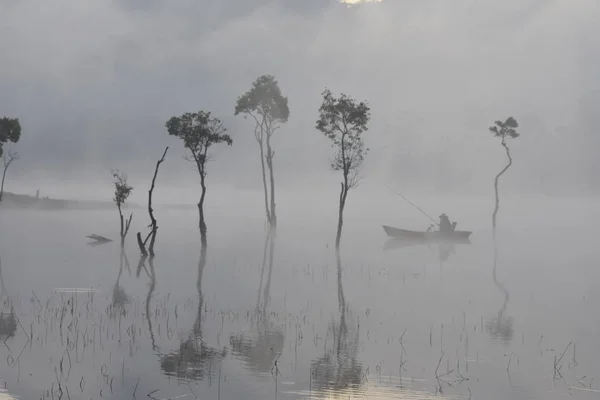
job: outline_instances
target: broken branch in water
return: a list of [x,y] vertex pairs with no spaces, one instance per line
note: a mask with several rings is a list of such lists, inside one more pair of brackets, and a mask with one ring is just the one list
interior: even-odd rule
[[88,238],[94,241],[88,243],[88,244],[93,245],[98,245],[107,243],[112,242],[112,239],[107,238],[96,234],[93,234],[86,236]]

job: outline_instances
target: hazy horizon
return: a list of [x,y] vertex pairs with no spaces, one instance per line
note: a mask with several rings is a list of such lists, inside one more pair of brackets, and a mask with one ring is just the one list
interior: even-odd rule
[[600,102],[599,53],[592,38],[597,36],[599,11],[592,0],[570,3],[535,0],[476,5],[466,0],[452,3],[387,1],[349,6],[332,1],[294,2],[290,0],[230,2],[207,7],[201,2],[179,0],[166,6],[156,2],[120,1],[84,5],[68,0],[37,8],[34,0],[2,4],[0,45],[5,61],[0,69],[0,114],[20,118],[24,130],[19,144],[11,145],[22,158],[11,167],[5,190],[12,191],[51,191],[43,182],[99,185],[110,179],[109,170],[117,167],[142,184],[150,181],[153,167],[166,145],[171,147],[160,178],[184,186],[197,184],[197,173],[182,158],[185,152],[179,140],[168,136],[164,124],[172,116],[204,108],[221,118],[235,142],[231,148],[213,148],[214,162],[209,164],[209,188],[221,182],[247,189],[261,187],[259,157],[250,122],[233,115],[235,101],[260,74],[274,74],[290,104],[290,119],[274,136],[276,182],[279,188],[306,185],[327,173],[331,151],[328,141],[314,128],[321,92],[326,86],[336,93],[344,92],[371,105],[372,117],[364,141],[371,150],[361,173],[367,179],[397,184],[408,190],[425,190],[434,185],[439,192],[484,192],[505,161],[503,150],[487,129],[496,120],[513,116],[519,120],[522,137],[510,143],[516,164],[503,184],[508,191],[598,193],[597,160],[594,150],[600,145],[595,130]]

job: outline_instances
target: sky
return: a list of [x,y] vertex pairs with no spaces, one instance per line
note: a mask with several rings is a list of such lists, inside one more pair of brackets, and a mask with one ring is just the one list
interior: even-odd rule
[[490,182],[505,163],[503,149],[487,130],[493,121],[513,115],[520,123],[521,137],[510,144],[516,160],[507,186],[520,191],[557,192],[557,188],[581,192],[600,185],[595,158],[600,142],[593,130],[600,118],[600,55],[596,38],[600,36],[600,5],[594,0],[506,0],[501,2],[464,0],[388,0],[347,5],[331,0],[231,0],[218,2],[202,0],[114,0],[81,2],[77,0],[0,0],[0,116],[20,117],[24,136],[14,148],[22,156],[10,172],[8,189],[57,193],[58,187],[76,187],[94,182],[110,185],[110,168],[126,171],[133,183],[146,185],[165,146],[171,146],[161,174],[170,185],[196,186],[198,178],[180,142],[168,136],[164,124],[172,116],[203,109],[222,119],[234,141],[233,147],[215,147],[208,171],[209,184],[260,190],[260,160],[250,121],[233,115],[236,98],[249,89],[253,80],[264,74],[273,74],[290,103],[290,120],[274,137],[276,179],[279,187],[288,188],[337,184],[339,177],[327,169],[332,152],[327,139],[314,128],[322,91],[326,88],[369,102],[373,116],[364,142],[371,150],[361,171],[365,181],[395,184],[412,190],[481,192],[489,189]]

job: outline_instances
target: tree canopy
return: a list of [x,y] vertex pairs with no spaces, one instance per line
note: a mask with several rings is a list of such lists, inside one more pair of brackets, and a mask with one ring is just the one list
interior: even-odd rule
[[127,182],[127,176],[119,171],[115,170],[111,171],[114,181],[115,190],[115,194],[113,200],[118,207],[125,203],[127,199],[130,195],[133,189]]
[[316,124],[316,128],[332,141],[332,146],[336,151],[330,166],[334,170],[342,170],[345,176],[358,169],[368,151],[362,139],[362,134],[368,130],[368,124],[370,117],[370,109],[366,102],[359,102],[343,93],[337,98],[327,89],[323,93],[323,102],[319,109],[319,117]]
[[511,138],[515,139],[521,135],[515,130],[519,126],[517,121],[512,116],[509,117],[503,122],[499,120],[495,121],[495,125],[489,128],[490,132],[494,133],[494,137],[500,137],[504,144],[507,138]]
[[283,123],[287,122],[289,115],[288,99],[282,95],[281,89],[279,88],[278,83],[272,75],[262,75],[254,81],[250,90],[238,98],[235,109],[235,116],[241,113],[251,115],[256,119],[256,114],[258,114],[263,118],[267,118],[274,122]]
[[0,158],[3,154],[3,145],[9,141],[16,143],[20,139],[21,133],[21,126],[18,118],[12,118],[4,117],[0,119]]
[[231,146],[233,141],[226,131],[222,123],[218,118],[212,117],[210,112],[206,112],[201,110],[196,113],[186,113],[179,117],[173,117],[167,121],[166,125],[168,133],[183,140],[185,148],[189,149],[192,155],[194,161],[198,164],[205,164],[206,160],[208,148],[212,145],[224,142]]

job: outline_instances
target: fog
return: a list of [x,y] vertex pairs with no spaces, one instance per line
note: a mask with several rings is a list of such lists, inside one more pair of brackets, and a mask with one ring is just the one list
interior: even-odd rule
[[[423,0],[234,0],[224,1],[172,0],[53,1],[7,0],[0,2],[0,117],[19,118],[23,130],[19,142],[2,144],[20,155],[7,172],[0,212],[0,399],[100,398],[319,399],[345,398],[468,399],[530,399],[595,398],[600,375],[597,306],[600,301],[595,243],[600,235],[599,189],[600,57],[600,8],[595,0],[508,0],[500,2]],[[330,170],[335,149],[317,125],[325,88],[368,103],[371,113],[363,143],[369,150],[359,170],[360,182],[343,198],[348,185],[341,171]],[[234,115],[236,102],[261,75],[273,75],[289,102],[290,116],[271,138],[276,199],[268,202],[253,119]],[[222,121],[234,145],[216,144],[208,150],[206,203],[197,209],[202,177],[180,137],[169,136],[165,124],[172,116],[207,110]],[[507,165],[507,148],[488,128],[513,116],[521,136],[507,140],[512,162],[499,179],[499,198],[493,180]],[[123,171],[134,192],[117,211],[112,169]],[[152,194],[153,206],[147,213],[148,192],[157,163],[168,145]],[[131,211],[130,233],[122,232]]]
[[370,102],[372,116],[365,142],[371,150],[361,171],[365,179],[397,184],[406,190],[434,193],[489,193],[491,179],[504,163],[502,150],[486,129],[496,120],[513,115],[519,122],[522,136],[511,145],[516,163],[504,185],[504,191],[552,194],[597,192],[598,184],[595,150],[599,144],[594,130],[600,98],[598,73],[598,7],[594,1],[515,1],[475,3],[468,1],[389,1],[351,6],[331,1],[233,1],[214,3],[180,0],[164,4],[154,1],[118,1],[85,3],[63,0],[46,4],[28,0],[3,2],[0,14],[0,49],[4,58],[0,68],[0,109],[3,115],[20,117],[24,136],[15,147],[22,159],[12,167],[6,190],[46,193],[79,197],[109,183],[111,167],[126,171],[135,185],[149,181],[153,164],[166,144],[173,147],[160,175],[173,187],[186,187],[198,183],[194,169],[183,160],[183,145],[167,135],[164,125],[169,117],[188,111],[209,110],[223,120],[234,140],[234,147],[215,150],[209,169],[209,183],[249,189],[260,188],[259,159],[250,121],[233,116],[235,101],[260,74],[274,74],[290,103],[290,119],[274,137],[276,178],[279,189],[328,187],[327,173],[331,151],[328,141],[314,128],[321,92],[325,87]]

